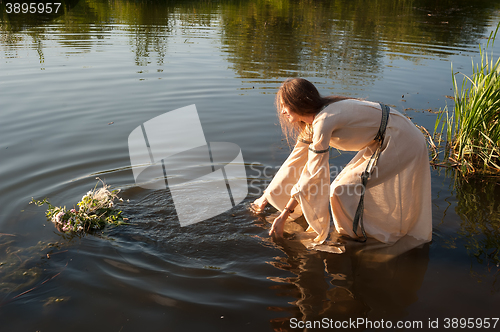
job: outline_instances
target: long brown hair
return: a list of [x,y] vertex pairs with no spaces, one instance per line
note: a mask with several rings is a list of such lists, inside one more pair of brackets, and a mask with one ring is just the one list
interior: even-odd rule
[[289,111],[302,116],[315,115],[321,111],[324,106],[339,101],[353,98],[341,96],[328,96],[322,97],[314,85],[306,79],[300,78],[286,79],[282,84],[276,96],[276,106],[281,127],[289,145],[293,145],[298,137],[310,141],[312,140],[312,127],[302,121],[292,125],[288,120],[281,112],[282,107],[287,107]]

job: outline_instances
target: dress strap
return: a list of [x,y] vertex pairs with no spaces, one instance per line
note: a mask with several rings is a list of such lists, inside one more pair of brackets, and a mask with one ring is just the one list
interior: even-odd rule
[[358,240],[361,242],[365,242],[367,239],[366,233],[363,224],[364,196],[366,190],[366,186],[367,182],[370,177],[371,173],[377,162],[380,155],[384,139],[390,111],[390,108],[386,105],[380,103],[382,111],[382,115],[381,124],[378,132],[375,138],[375,140],[379,142],[378,146],[376,150],[371,157],[364,172],[361,175],[362,192],[360,198],[353,222],[353,231],[357,236],[357,230],[359,224],[363,236],[363,240]]

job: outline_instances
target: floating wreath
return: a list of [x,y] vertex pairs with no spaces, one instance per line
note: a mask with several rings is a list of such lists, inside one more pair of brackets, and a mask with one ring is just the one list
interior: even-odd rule
[[[55,207],[49,202],[47,198],[41,201],[33,200],[30,203],[40,206],[47,204],[48,208],[46,212],[47,219],[53,222],[56,228],[60,231],[66,233],[74,233],[89,232],[102,229],[108,224],[118,225],[125,224],[127,219],[122,216],[122,211],[115,207],[115,199],[121,202],[124,200],[118,197],[119,190],[109,190],[109,186],[105,184],[99,177],[95,188],[82,197],[81,201],[77,203],[78,207],[68,210],[64,207]],[[100,180],[102,187],[97,188]]]

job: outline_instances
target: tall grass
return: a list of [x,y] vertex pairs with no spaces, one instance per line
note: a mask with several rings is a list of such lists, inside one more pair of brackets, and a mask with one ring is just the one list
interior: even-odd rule
[[[452,68],[452,77],[454,93],[454,109],[450,112],[447,107],[441,112],[436,121],[434,130],[435,134],[443,136],[444,130],[446,139],[446,146],[444,150],[444,160],[459,168],[463,174],[467,175],[478,172],[483,173],[495,173],[500,175],[500,57],[493,63],[493,51],[489,57],[486,50],[493,44],[500,26],[500,23],[490,35],[486,47],[479,46],[481,58],[481,62],[476,64],[472,60],[472,76],[463,75],[462,86],[458,86],[456,77],[458,73],[454,73]],[[441,125],[440,133],[437,132]]]

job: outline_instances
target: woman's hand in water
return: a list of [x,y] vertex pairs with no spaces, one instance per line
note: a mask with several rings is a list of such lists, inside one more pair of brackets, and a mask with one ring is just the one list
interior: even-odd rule
[[275,219],[269,232],[270,237],[271,236],[275,235],[276,237],[281,238],[283,237],[283,234],[285,223],[289,215],[288,211],[284,211]]
[[267,199],[264,195],[262,196],[254,201],[254,202],[250,204],[251,209],[255,212],[258,213],[262,212],[268,203]]

